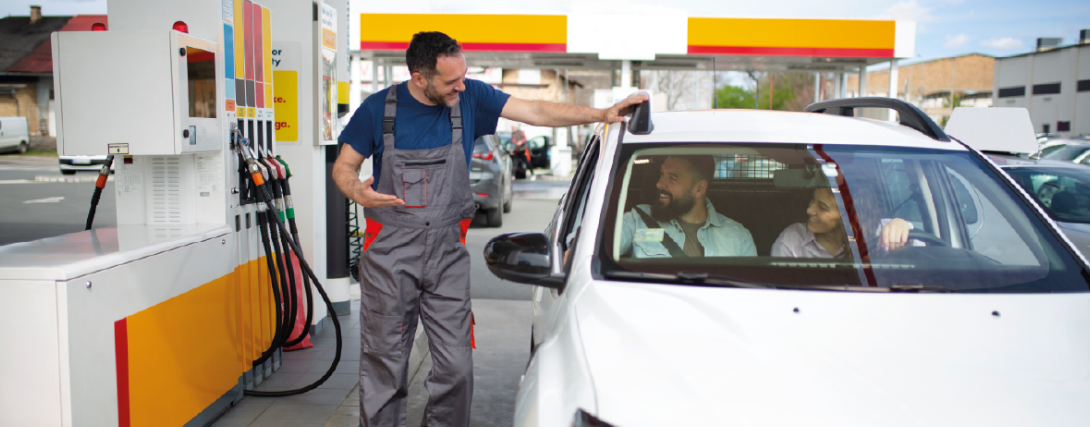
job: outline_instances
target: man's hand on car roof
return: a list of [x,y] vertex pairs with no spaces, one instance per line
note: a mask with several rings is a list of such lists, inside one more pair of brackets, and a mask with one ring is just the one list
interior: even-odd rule
[[611,107],[605,110],[605,118],[602,122],[613,123],[623,121],[624,116],[630,113],[633,106],[640,103],[649,101],[649,97],[643,93],[635,93],[618,102]]

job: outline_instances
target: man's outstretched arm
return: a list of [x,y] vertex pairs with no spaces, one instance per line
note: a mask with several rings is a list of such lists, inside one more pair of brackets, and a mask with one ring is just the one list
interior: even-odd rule
[[353,149],[350,144],[344,144],[333,167],[332,174],[335,183],[346,197],[363,206],[368,208],[388,206],[399,206],[404,205],[404,201],[392,195],[380,194],[370,187],[375,179],[371,177],[363,182],[359,181],[359,169],[366,158]]
[[513,97],[509,98],[500,115],[508,119],[537,126],[553,127],[579,125],[601,122],[619,122],[623,120],[623,116],[629,113],[631,106],[649,100],[645,94],[634,94],[606,109],[597,109],[568,104],[557,103],[545,101],[532,101],[524,100]]

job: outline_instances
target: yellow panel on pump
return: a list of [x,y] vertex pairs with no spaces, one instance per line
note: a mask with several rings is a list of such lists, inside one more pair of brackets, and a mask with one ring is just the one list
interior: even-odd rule
[[275,122],[275,135],[276,141],[299,141],[298,120],[299,115],[298,98],[298,83],[296,71],[276,70],[274,74],[275,86],[274,90]]
[[[272,83],[272,60],[270,11],[268,8],[262,7],[262,34],[264,66],[263,81],[267,83]],[[265,99],[272,99],[270,97]]]
[[[246,69],[245,62],[245,24],[243,8],[243,0],[234,0],[234,34],[235,62],[236,78],[241,79],[245,79],[245,73]],[[239,94],[238,97],[244,97],[246,94]],[[237,117],[244,117],[240,112]]]
[[194,289],[127,317],[127,332],[130,426],[184,425],[237,384],[243,364],[237,347],[241,337],[237,336],[240,303],[237,299],[234,274],[230,273]]

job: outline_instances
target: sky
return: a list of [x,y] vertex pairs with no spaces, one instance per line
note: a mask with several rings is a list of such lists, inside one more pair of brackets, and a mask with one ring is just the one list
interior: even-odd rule
[[[822,1],[798,0],[745,1],[731,0],[568,0],[419,0],[408,2],[386,2],[375,0],[350,0],[351,12],[448,13],[521,13],[544,14],[595,13],[644,14],[719,17],[749,17],[883,19],[915,20],[917,24],[916,61],[977,52],[997,56],[1007,56],[1032,51],[1038,37],[1063,37],[1065,45],[1076,43],[1080,29],[1090,29],[1090,1],[1064,0],[829,0]],[[106,0],[0,0],[0,16],[29,14],[29,4],[41,5],[44,15],[106,14]]]

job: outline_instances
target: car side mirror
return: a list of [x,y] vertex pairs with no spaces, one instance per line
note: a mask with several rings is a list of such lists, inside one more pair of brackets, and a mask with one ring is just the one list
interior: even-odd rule
[[500,235],[490,240],[485,247],[484,256],[489,269],[494,275],[502,279],[552,288],[560,288],[566,279],[563,274],[552,274],[551,263],[551,254],[549,248],[549,239],[545,234],[538,232],[520,232]]
[[654,126],[651,120],[650,113],[650,100],[634,105],[628,125],[628,129],[632,134],[641,135],[645,135],[649,134],[654,130]]

